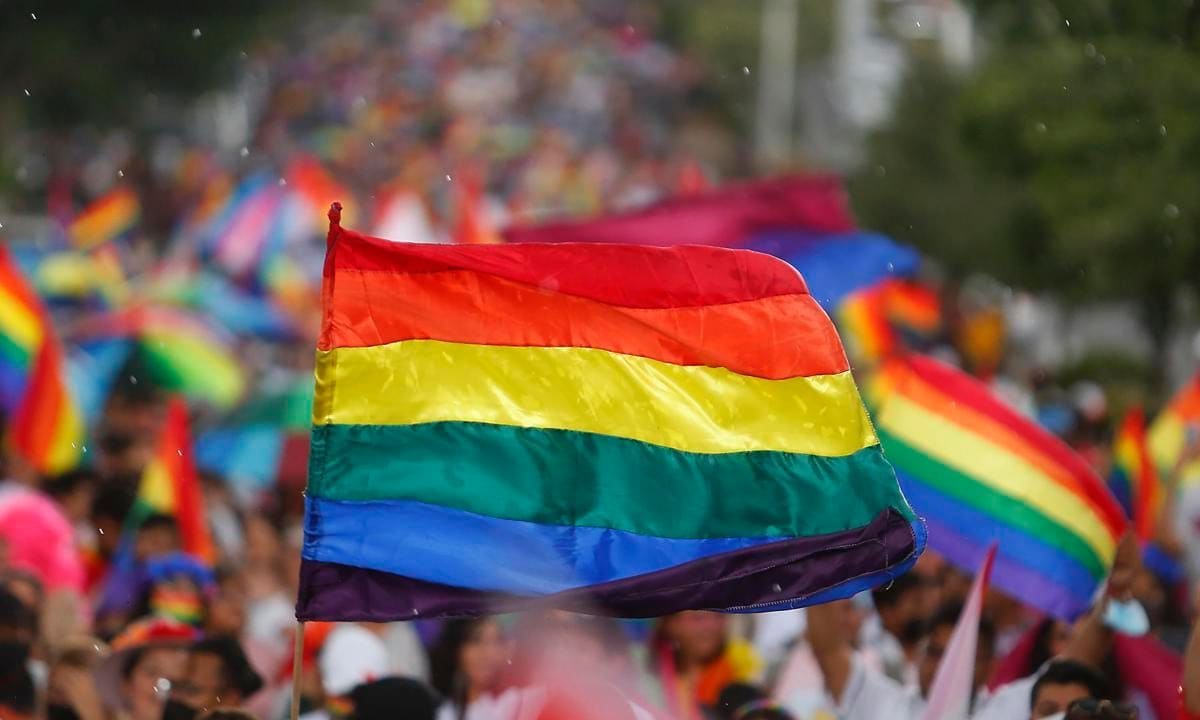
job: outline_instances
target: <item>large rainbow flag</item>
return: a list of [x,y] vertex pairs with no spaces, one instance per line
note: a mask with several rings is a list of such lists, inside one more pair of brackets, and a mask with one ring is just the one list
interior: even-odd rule
[[1163,489],[1146,443],[1145,417],[1141,407],[1134,407],[1127,412],[1119,428],[1113,444],[1113,468],[1109,478],[1109,485],[1114,495],[1132,521],[1138,539],[1147,540],[1153,536],[1163,501]]
[[341,229],[333,209],[323,289],[323,326],[318,349],[305,535],[297,617],[308,620],[383,620],[478,613],[519,606],[532,600],[629,616],[654,616],[689,608],[749,611],[784,609],[850,596],[909,569],[924,545],[924,530],[904,499],[880,448],[834,328],[793,268],[766,255],[708,247],[653,248],[624,245],[420,245],[388,242]]
[[83,447],[84,425],[80,412],[72,401],[67,385],[63,351],[46,310],[4,246],[0,244],[0,412],[7,416],[8,445],[39,473],[52,474],[67,470],[77,462]]
[[1054,616],[1069,619],[1086,610],[1110,567],[1117,541],[1127,525],[1123,512],[1097,473],[1071,449],[995,397],[984,384],[953,368],[917,354],[888,360],[875,377],[870,393],[882,444],[913,507],[928,524],[930,546],[958,566],[973,572],[993,541],[999,544],[993,579],[997,587]]

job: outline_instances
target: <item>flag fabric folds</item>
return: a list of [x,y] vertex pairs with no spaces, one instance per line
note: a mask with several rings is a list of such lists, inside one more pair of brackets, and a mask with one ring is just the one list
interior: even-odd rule
[[54,331],[47,311],[5,248],[0,245],[0,412],[8,416],[11,430],[7,439],[9,447],[41,474],[61,473],[75,465],[81,455],[85,429],[82,416],[69,391],[63,349]]
[[1177,470],[1176,466],[1179,462],[1186,448],[1190,438],[1194,438],[1200,431],[1200,370],[1184,386],[1180,388],[1150,426],[1147,438],[1149,449],[1161,477],[1167,478]]
[[1140,407],[1134,407],[1127,412],[1117,432],[1113,445],[1113,469],[1109,478],[1109,485],[1114,495],[1132,522],[1137,537],[1143,541],[1151,539],[1155,531],[1164,497],[1158,474],[1147,446],[1144,413]]
[[834,328],[792,267],[764,255],[716,248],[554,244],[474,246],[391,243],[339,228],[335,206],[331,219],[323,292],[323,326],[318,349],[304,548],[297,616],[306,620],[385,620],[478,613],[522,606],[533,601],[631,616],[655,616],[687,608],[751,611],[795,607],[851,595],[908,569],[924,546],[924,532],[900,492],[859,396]]
[[911,355],[888,360],[877,374],[869,392],[881,440],[906,495],[928,525],[930,547],[966,571],[977,568],[989,544],[999,543],[993,580],[997,587],[1053,616],[1070,620],[1089,607],[1094,593],[1110,567],[1117,541],[1127,525],[1124,514],[1101,478],[1072,449],[996,398],[985,385],[956,369],[926,357]]

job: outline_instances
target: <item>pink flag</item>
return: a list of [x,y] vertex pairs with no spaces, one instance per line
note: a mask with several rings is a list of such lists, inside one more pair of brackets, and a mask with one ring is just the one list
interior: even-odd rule
[[984,596],[987,589],[997,545],[993,544],[988,549],[934,678],[924,716],[924,720],[964,720],[968,717],[973,689],[977,638]]

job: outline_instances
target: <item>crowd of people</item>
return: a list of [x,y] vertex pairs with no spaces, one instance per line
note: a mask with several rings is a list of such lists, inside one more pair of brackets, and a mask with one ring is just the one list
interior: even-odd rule
[[[595,718],[759,720],[919,718],[972,579],[928,551],[913,571],[852,600],[758,617],[689,612],[658,619],[623,620],[544,609],[494,617],[390,623],[296,624],[293,612],[303,539],[303,443],[288,446],[272,482],[250,488],[201,457],[205,522],[214,541],[209,558],[188,553],[178,517],[136,505],[167,411],[168,395],[130,362],[107,388],[79,469],[44,477],[9,453],[0,475],[0,717],[95,720],[230,718],[394,718],[473,720]],[[650,2],[480,0],[381,4],[323,20],[247,59],[267,80],[255,97],[253,131],[245,147],[226,155],[181,136],[162,136],[148,149],[87,134],[50,151],[44,172],[21,175],[65,226],[81,204],[117,185],[133,185],[141,198],[142,218],[128,237],[114,239],[134,293],[155,286],[163,259],[186,257],[193,273],[216,271],[246,294],[265,294],[263,275],[231,273],[214,256],[205,207],[226,203],[249,180],[266,174],[282,188],[296,157],[314,157],[350,194],[364,229],[387,225],[387,200],[399,189],[417,196],[424,222],[403,224],[419,241],[452,238],[474,186],[491,224],[624,208],[706,183],[695,157],[737,163],[724,132],[688,114],[689,99],[704,89],[704,63],[670,50],[655,37],[658,20]],[[1179,710],[1178,684],[1184,682],[1189,711],[1200,712],[1200,641],[1188,632],[1195,609],[1182,545],[1167,522],[1153,544],[1122,553],[1093,611],[1073,625],[1042,616],[997,591],[988,594],[976,652],[974,718],[1106,717],[1170,718]],[[267,337],[239,328],[235,351],[255,390],[309,378],[313,323],[296,321],[288,333]],[[1111,419],[1087,391],[1073,407],[1055,395],[1055,429],[1105,474],[1111,461]],[[1140,641],[1119,636],[1106,624],[1111,599],[1136,598],[1148,613],[1152,632]],[[94,308],[87,298],[52,306],[65,341]],[[193,408],[193,415],[213,426],[238,418],[254,397],[231,409]],[[307,232],[288,253],[320,252],[320,232]],[[999,374],[1026,398],[1031,389]],[[307,262],[310,287],[320,264]],[[299,306],[315,314],[310,295]]]

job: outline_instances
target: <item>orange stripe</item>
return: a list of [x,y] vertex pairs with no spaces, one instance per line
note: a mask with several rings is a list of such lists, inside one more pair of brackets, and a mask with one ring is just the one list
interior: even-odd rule
[[902,394],[914,402],[943,417],[952,418],[956,424],[986,438],[991,443],[1020,457],[1057,484],[1077,495],[1095,509],[1107,528],[1116,536],[1120,534],[1123,523],[1114,520],[1106,510],[1108,505],[1099,505],[1093,501],[1092,497],[1096,489],[1071,473],[998,422],[932,387],[924,379],[914,375],[909,376],[901,389]]
[[809,294],[791,294],[718,305],[671,308],[636,308],[616,306],[468,270],[453,270],[421,274],[366,272],[340,268],[329,300],[329,322],[319,348],[376,346],[404,340],[427,339],[483,345],[592,348],[648,358],[678,365],[723,367],[739,374],[774,380],[846,372],[848,365],[832,323]]

